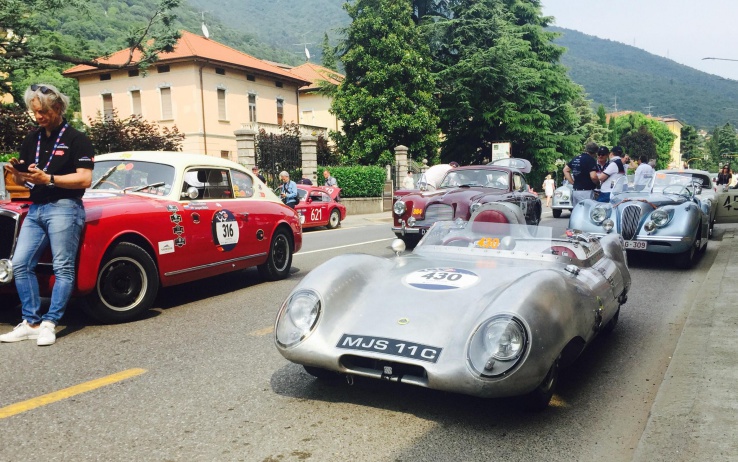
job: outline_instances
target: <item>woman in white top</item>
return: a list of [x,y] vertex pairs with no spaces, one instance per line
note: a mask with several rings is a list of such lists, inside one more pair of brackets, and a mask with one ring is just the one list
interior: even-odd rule
[[546,197],[546,206],[551,208],[551,203],[555,188],[555,182],[552,178],[550,174],[548,174],[545,179],[542,186],[543,186],[544,193]]

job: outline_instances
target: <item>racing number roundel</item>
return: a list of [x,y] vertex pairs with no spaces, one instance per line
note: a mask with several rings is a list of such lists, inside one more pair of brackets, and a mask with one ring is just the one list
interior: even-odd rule
[[479,281],[479,276],[473,272],[464,269],[456,268],[428,268],[415,271],[405,276],[404,281],[406,284],[417,289],[442,291],[467,288],[475,284]]
[[229,251],[235,248],[239,239],[239,229],[238,224],[234,215],[230,210],[220,210],[214,214],[212,225],[213,240],[216,245],[221,247],[223,251]]

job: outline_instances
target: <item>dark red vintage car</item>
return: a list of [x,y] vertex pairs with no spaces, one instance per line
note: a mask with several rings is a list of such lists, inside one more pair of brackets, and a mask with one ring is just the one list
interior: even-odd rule
[[300,201],[295,208],[300,215],[303,228],[326,226],[329,229],[337,228],[346,217],[346,206],[336,201],[342,189],[333,187],[315,186],[298,184],[297,187]]
[[[86,222],[78,257],[75,295],[86,297],[86,306],[92,315],[105,322],[121,322],[133,319],[151,307],[160,286],[170,286],[256,266],[264,280],[284,279],[289,275],[293,254],[302,246],[302,231],[297,213],[282,203],[267,186],[241,165],[215,157],[177,152],[129,152],[96,156],[93,184],[83,198],[86,214]],[[16,292],[11,262],[19,230],[30,204],[25,198],[0,199],[0,298]],[[50,256],[48,251],[37,269],[42,295],[49,296],[54,278],[51,269]]]
[[542,209],[540,198],[530,192],[523,174],[530,171],[530,163],[523,159],[502,159],[487,165],[457,167],[448,171],[435,191],[418,191],[402,196],[394,203],[392,231],[410,247],[415,246],[430,227],[437,221],[447,221],[459,218],[466,221],[477,208],[488,202],[507,202],[519,205],[529,225],[537,225],[540,220]]

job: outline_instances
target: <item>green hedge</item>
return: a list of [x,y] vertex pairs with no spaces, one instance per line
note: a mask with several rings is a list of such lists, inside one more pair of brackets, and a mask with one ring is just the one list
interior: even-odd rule
[[0,154],[0,162],[8,162],[10,158],[16,158],[18,157],[18,153],[11,153],[7,154]]
[[325,180],[323,176],[323,170],[328,169],[332,175],[336,178],[338,185],[341,189],[341,197],[345,198],[366,197],[381,197],[383,192],[384,185],[386,178],[386,171],[383,167],[370,166],[328,167],[317,167],[318,185],[323,185]]

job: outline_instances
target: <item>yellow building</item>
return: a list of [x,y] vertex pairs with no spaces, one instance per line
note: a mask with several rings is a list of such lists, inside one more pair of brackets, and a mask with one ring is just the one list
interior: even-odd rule
[[[115,109],[121,119],[137,114],[164,127],[177,127],[185,136],[182,150],[238,160],[234,131],[245,128],[258,129],[263,128],[275,133],[283,123],[298,123],[300,119],[299,89],[312,82],[277,66],[190,32],[182,31],[182,35],[173,52],[159,55],[159,61],[147,70],[146,76],[134,65],[118,70],[100,69],[85,65],[79,65],[65,71],[63,75],[77,79],[79,83],[82,119],[86,122],[102,114],[111,114]],[[111,64],[125,64],[130,49],[124,49],[98,61]],[[134,52],[133,62],[140,58],[140,53]]]
[[[299,89],[300,119],[299,123],[304,126],[315,127],[318,131],[324,127],[329,130],[340,131],[342,126],[340,122],[330,111],[332,100],[329,96],[323,94],[319,91],[323,82],[333,85],[338,85],[344,80],[345,76],[325,67],[308,62],[288,70],[296,75],[312,83]],[[316,135],[318,133],[308,133]]]

